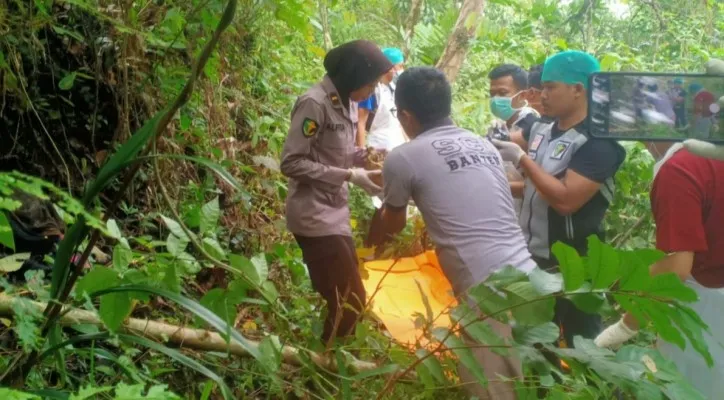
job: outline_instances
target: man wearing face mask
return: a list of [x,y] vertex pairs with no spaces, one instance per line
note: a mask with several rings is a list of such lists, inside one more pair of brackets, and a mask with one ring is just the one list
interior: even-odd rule
[[[668,255],[650,267],[650,274],[674,273],[691,288],[697,292],[698,301],[690,305],[709,327],[709,332],[704,332],[704,339],[714,361],[714,366],[710,369],[689,342],[684,351],[669,343],[660,341],[658,349],[671,360],[693,386],[709,399],[719,398],[724,390],[724,350],[721,345],[724,335],[724,321],[721,317],[721,308],[724,303],[724,201],[724,162],[702,157],[708,155],[720,160],[724,160],[724,147],[717,147],[712,144],[689,140],[684,143],[650,142],[646,144],[651,153],[657,160],[654,170],[654,179],[650,197],[652,211],[656,225],[656,247]],[[640,323],[628,313],[622,319],[602,332],[594,341],[600,347],[611,347],[623,344],[636,335]],[[710,61],[707,65],[707,74],[724,74],[713,67],[721,61]]]
[[536,110],[528,106],[527,96],[529,91],[528,84],[528,73],[519,66],[511,64],[504,64],[496,67],[489,73],[490,85],[489,93],[490,97],[490,109],[492,114],[498,118],[487,132],[496,138],[508,138],[519,143],[520,132],[529,128],[540,116]]
[[[496,67],[489,73],[490,85],[490,107],[492,114],[498,118],[488,130],[489,137],[505,140],[511,140],[520,145],[524,145],[521,132],[529,128],[540,117],[536,110],[527,106],[526,98],[528,90],[528,73],[519,66],[511,64],[504,64]],[[505,171],[510,182],[513,193],[522,193],[524,180],[520,172],[509,162],[505,162]],[[515,196],[514,201],[515,210],[519,214],[522,204],[519,196]]]
[[[557,260],[550,250],[553,244],[560,241],[575,248],[579,253],[585,255],[587,251],[587,238],[594,234],[602,237],[602,222],[606,211],[613,200],[614,190],[613,177],[625,158],[625,151],[617,142],[592,138],[586,125],[588,77],[600,69],[598,61],[586,52],[566,51],[550,57],[545,61],[542,77],[543,90],[541,97],[544,113],[555,120],[550,123],[538,122],[522,133],[528,149],[527,153],[517,143],[494,140],[503,158],[523,170],[526,177],[523,195],[523,205],[519,220],[533,258],[542,269],[557,270]],[[561,345],[572,346],[575,334],[592,339],[600,332],[600,316],[579,311],[570,300],[559,298],[556,303],[555,321],[563,331]]]

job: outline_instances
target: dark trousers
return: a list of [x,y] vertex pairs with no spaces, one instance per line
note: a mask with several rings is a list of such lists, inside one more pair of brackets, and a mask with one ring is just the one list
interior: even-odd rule
[[328,312],[325,320],[322,338],[325,343],[333,336],[340,337],[352,334],[360,313],[364,310],[366,299],[366,293],[360,276],[354,242],[351,237],[338,235],[318,237],[307,237],[295,235],[296,240],[302,250],[304,261],[308,268],[313,288],[323,297],[327,304]]
[[[572,301],[564,298],[556,298],[554,321],[562,331],[562,338],[565,342],[566,347],[573,347],[573,338],[576,336],[581,336],[588,339],[594,339],[602,330],[602,317],[598,314],[589,314],[577,308]],[[550,272],[558,272],[557,263],[550,260],[544,259],[537,257],[533,257],[540,268]]]

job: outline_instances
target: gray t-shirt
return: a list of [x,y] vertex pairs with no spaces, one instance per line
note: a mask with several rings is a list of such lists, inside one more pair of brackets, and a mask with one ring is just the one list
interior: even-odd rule
[[511,265],[527,272],[535,268],[516,217],[509,185],[499,153],[490,142],[463,129],[449,124],[428,130],[411,141],[396,148],[386,157],[383,170],[385,204],[392,207],[404,207],[412,197],[422,215],[430,235],[436,245],[439,261],[456,294],[461,295],[469,288],[485,280],[492,272],[506,266]]

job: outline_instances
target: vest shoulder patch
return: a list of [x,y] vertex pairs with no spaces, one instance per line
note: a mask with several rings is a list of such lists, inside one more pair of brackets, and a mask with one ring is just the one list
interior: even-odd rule
[[558,160],[562,159],[564,155],[567,151],[571,145],[571,142],[565,141],[558,141],[554,146],[549,158]]

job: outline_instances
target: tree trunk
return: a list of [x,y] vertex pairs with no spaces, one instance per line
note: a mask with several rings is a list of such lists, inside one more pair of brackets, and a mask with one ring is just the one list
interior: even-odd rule
[[[171,343],[180,347],[204,351],[227,352],[240,357],[249,357],[247,350],[233,340],[228,342],[218,333],[201,329],[189,328],[146,319],[127,318],[119,330],[123,332],[145,337],[163,343]],[[336,360],[325,355],[285,345],[280,350],[282,360],[288,364],[299,366],[306,366],[308,360],[318,367],[336,372],[338,368]],[[91,311],[67,307],[57,323],[63,326],[69,326],[82,324],[102,327],[103,323],[97,314]],[[0,316],[14,317],[16,311],[24,308],[13,306],[23,300],[0,292]],[[346,361],[348,368],[354,372],[370,371],[379,368],[378,364],[357,359],[349,356]],[[27,300],[22,303],[24,307],[30,307],[42,313],[48,304]],[[251,345],[258,348],[260,343],[252,340],[248,340]],[[406,378],[417,379],[416,374],[410,373]],[[398,369],[387,374],[393,376],[401,370]]]
[[404,31],[404,45],[403,52],[406,59],[409,54],[410,45],[415,32],[415,28],[419,21],[421,17],[424,0],[412,0],[409,14],[405,22]]
[[485,0],[464,0],[458,17],[455,26],[441,57],[438,61],[436,67],[445,73],[450,82],[453,82],[457,76],[461,68],[469,48],[470,40],[474,38],[476,31],[482,20]]
[[323,31],[323,41],[324,49],[327,51],[331,50],[334,47],[333,44],[329,27],[328,18],[328,6],[326,0],[321,0],[319,3],[319,10],[321,23]]

